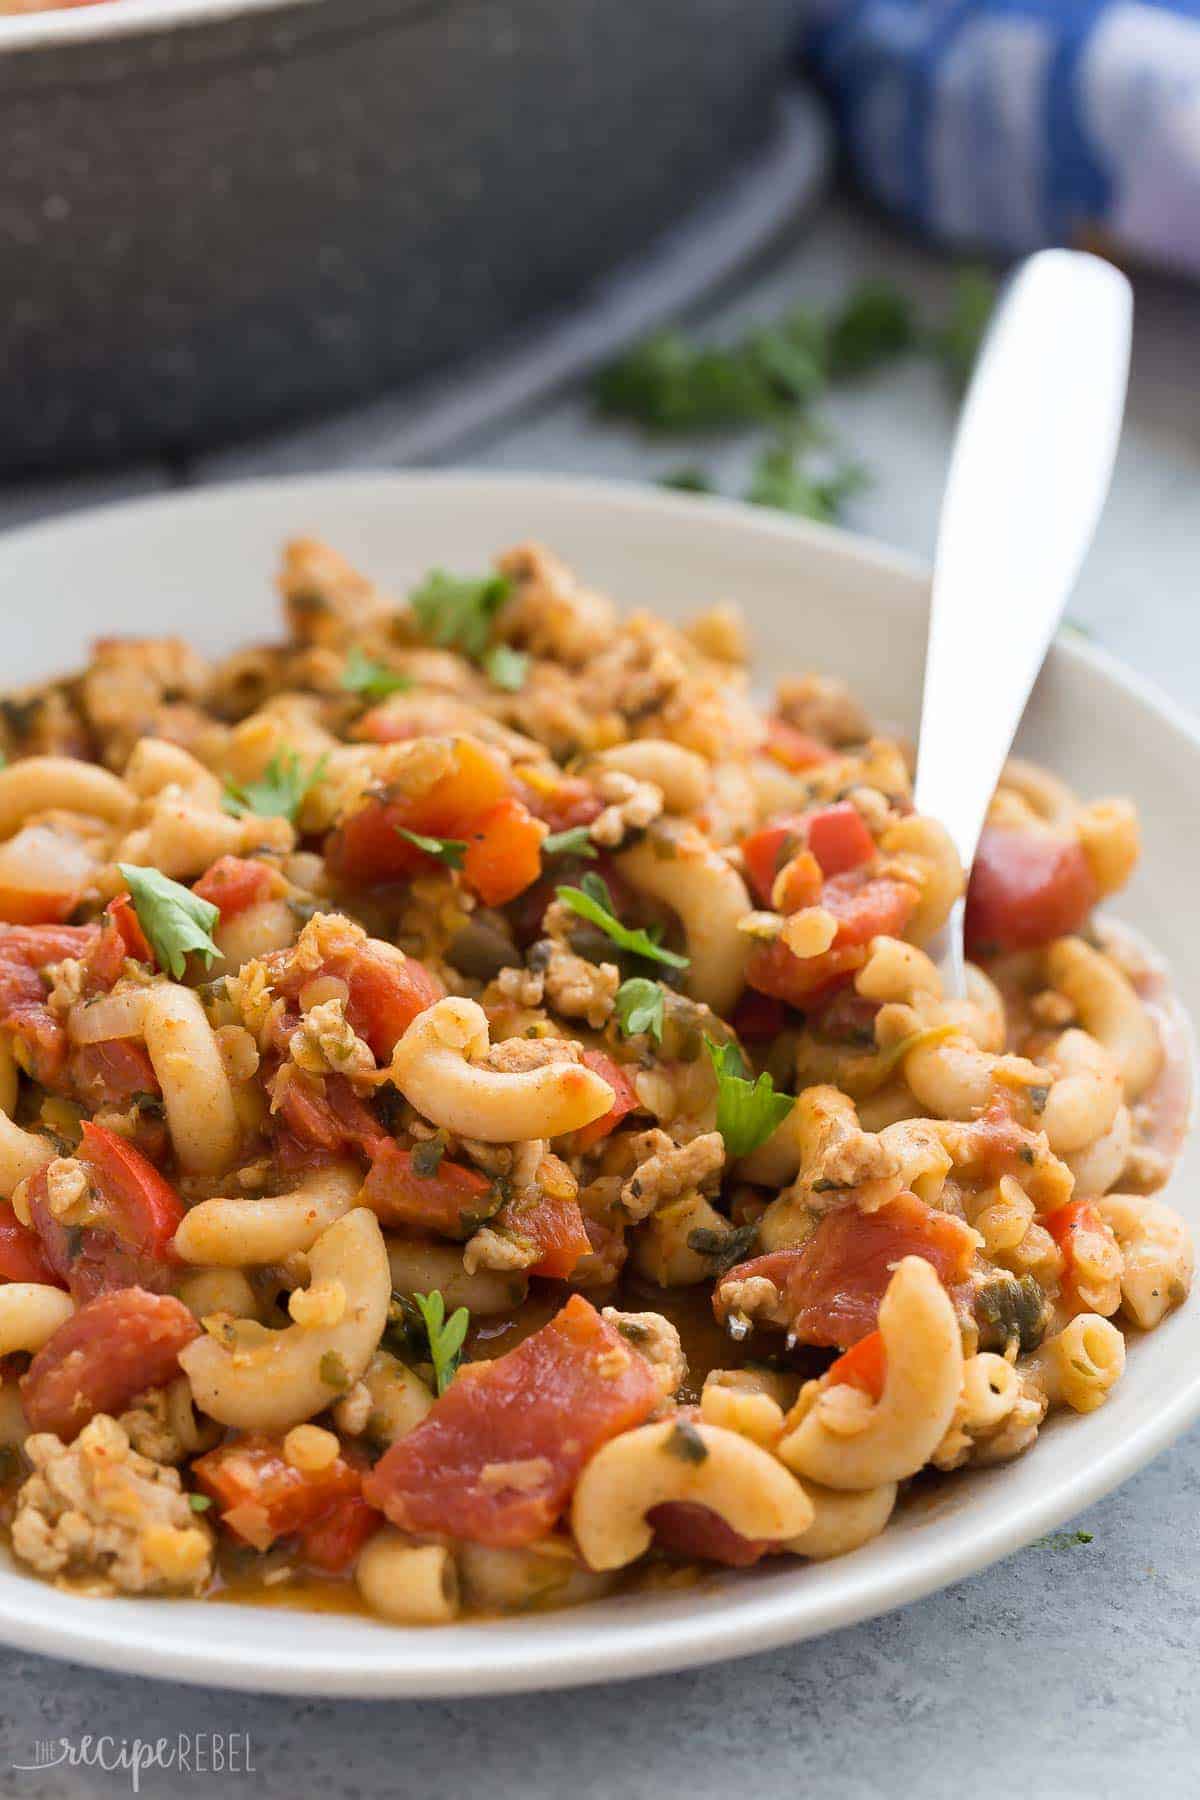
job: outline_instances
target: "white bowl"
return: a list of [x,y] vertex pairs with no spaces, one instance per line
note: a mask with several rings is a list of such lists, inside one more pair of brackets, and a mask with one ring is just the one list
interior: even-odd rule
[[[281,540],[296,532],[322,535],[397,593],[435,564],[466,571],[482,568],[496,549],[532,535],[550,543],[601,589],[677,618],[718,599],[737,599],[747,611],[765,673],[815,667],[848,676],[879,717],[911,730],[918,712],[927,587],[925,571],[914,562],[846,535],[732,504],[596,483],[435,473],[276,481],[142,502],[25,530],[0,542],[0,583],[17,626],[7,651],[7,682],[53,673],[80,660],[86,639],[108,631],[180,631],[214,652],[278,630],[270,584]],[[479,1695],[656,1673],[795,1641],[893,1608],[973,1572],[1072,1516],[1147,1462],[1200,1414],[1200,1307],[1194,1302],[1131,1348],[1126,1375],[1107,1407],[1087,1417],[1054,1418],[1032,1451],[1013,1465],[949,1482],[934,1504],[903,1509],[881,1539],[844,1559],[715,1576],[693,1591],[617,1598],[569,1611],[422,1631],[352,1617],[191,1602],[75,1599],[18,1573],[0,1571],[0,1637],[22,1647],[126,1672],[249,1689],[358,1696]],[[1087,794],[1128,793],[1138,802],[1146,838],[1142,870],[1116,908],[1165,954],[1188,1013],[1200,1014],[1200,969],[1190,899],[1200,888],[1200,834],[1183,824],[1183,795],[1200,790],[1200,737],[1172,705],[1084,642],[1055,645],[1019,742]],[[1171,1201],[1200,1226],[1197,1151],[1189,1146],[1170,1189]],[[987,680],[987,640],[1002,620],[980,630],[979,680]]]

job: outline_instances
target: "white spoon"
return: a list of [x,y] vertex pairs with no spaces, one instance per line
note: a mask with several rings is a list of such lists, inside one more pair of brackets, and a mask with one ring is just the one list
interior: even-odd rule
[[[1094,533],[1110,483],[1127,387],[1133,305],[1130,285],[1119,271],[1092,255],[1052,249],[1031,257],[1014,276],[991,325],[963,406],[941,512],[934,573],[915,793],[916,808],[942,821],[969,871],[989,803],[1045,655]],[[948,998],[964,998],[963,901],[950,916],[940,967]]]

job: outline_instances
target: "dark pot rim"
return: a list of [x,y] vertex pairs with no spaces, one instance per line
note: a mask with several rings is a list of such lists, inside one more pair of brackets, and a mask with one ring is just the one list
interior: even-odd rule
[[[306,36],[345,31],[346,17],[343,8],[333,0],[101,0],[100,4],[67,7],[44,12],[0,17],[0,60],[27,52],[65,51],[84,44],[98,47],[132,38],[161,39],[182,28],[228,24],[260,17],[269,25],[272,15],[289,14],[288,25],[301,28]],[[368,11],[388,16],[397,23],[453,4],[453,0],[381,0]]]

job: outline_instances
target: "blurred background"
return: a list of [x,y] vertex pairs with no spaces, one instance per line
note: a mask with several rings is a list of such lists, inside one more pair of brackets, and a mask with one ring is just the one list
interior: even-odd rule
[[450,461],[659,480],[840,522],[928,555],[958,399],[1004,267],[1014,256],[1051,242],[1098,248],[1136,276],[1138,319],[1129,426],[1110,510],[1076,607],[1076,621],[1189,697],[1170,638],[1174,608],[1130,606],[1132,595],[1187,593],[1198,422],[1190,380],[1200,345],[1194,278],[1200,271],[1200,9],[1189,0],[653,0],[221,0],[0,1],[0,527],[132,493],[273,472]]

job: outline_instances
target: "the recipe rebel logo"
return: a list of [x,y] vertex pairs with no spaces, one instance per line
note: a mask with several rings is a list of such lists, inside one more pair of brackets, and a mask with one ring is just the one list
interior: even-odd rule
[[62,1737],[36,1741],[31,1761],[11,1764],[14,1772],[41,1774],[56,1767],[95,1768],[110,1773],[127,1772],[132,1793],[140,1795],[144,1776],[154,1771],[170,1772],[175,1775],[237,1779],[257,1774],[249,1733],[197,1732],[148,1739],[86,1734],[75,1740]]

